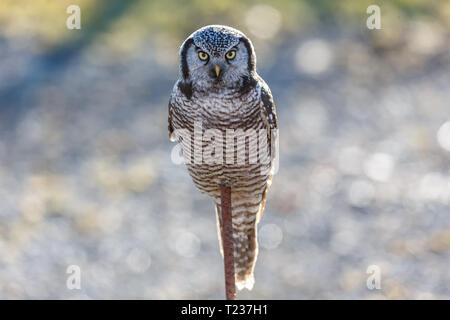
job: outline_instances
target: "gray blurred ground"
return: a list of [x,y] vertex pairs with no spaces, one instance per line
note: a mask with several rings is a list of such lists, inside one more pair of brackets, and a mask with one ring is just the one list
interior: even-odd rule
[[[418,23],[410,30],[381,40],[368,31],[321,29],[312,34],[281,37],[271,50],[256,42],[259,73],[271,87],[277,106],[280,131],[280,169],[271,186],[264,216],[259,226],[260,251],[255,271],[256,284],[252,292],[242,291],[238,298],[249,299],[383,299],[450,298],[450,104],[450,63],[448,32]],[[149,39],[139,49],[123,56],[96,42],[69,63],[63,71],[56,73],[11,105],[0,106],[5,111],[0,146],[0,298],[112,299],[223,299],[223,267],[218,244],[213,202],[196,190],[185,168],[171,163],[170,154],[174,146],[167,138],[167,101],[177,74],[177,43],[166,48]],[[0,88],[22,78],[35,57],[33,40],[0,38]],[[67,290],[68,265],[79,265],[82,273],[81,290]],[[381,290],[370,290],[366,287],[367,269],[372,264],[381,269]]]

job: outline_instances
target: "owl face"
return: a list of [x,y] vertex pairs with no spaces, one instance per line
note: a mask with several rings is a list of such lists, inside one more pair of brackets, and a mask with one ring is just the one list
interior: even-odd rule
[[185,40],[180,51],[180,68],[183,79],[190,82],[198,87],[208,88],[220,86],[225,87],[232,87],[239,86],[245,78],[251,76],[255,71],[255,56],[253,47],[249,39],[241,32],[230,27],[213,25],[205,27],[198,30]]

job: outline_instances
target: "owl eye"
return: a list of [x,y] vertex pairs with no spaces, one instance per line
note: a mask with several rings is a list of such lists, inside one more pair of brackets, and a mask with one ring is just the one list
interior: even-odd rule
[[226,57],[229,61],[230,60],[234,59],[236,55],[236,51],[235,50],[231,50],[226,53]]
[[200,51],[199,50],[198,55],[200,59],[200,60],[205,61],[209,58],[209,55],[206,53],[202,51]]

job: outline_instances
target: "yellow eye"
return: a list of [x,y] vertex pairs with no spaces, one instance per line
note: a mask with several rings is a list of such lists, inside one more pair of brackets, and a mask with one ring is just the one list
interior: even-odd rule
[[234,59],[236,55],[236,51],[235,50],[231,50],[226,53],[226,57],[229,61],[230,60]]
[[205,61],[209,58],[208,54],[202,51],[200,51],[199,50],[198,55],[200,59],[201,60]]

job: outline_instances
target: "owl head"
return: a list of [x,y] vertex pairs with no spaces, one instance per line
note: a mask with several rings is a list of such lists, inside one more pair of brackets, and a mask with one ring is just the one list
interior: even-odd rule
[[196,31],[187,38],[182,45],[180,51],[180,75],[184,81],[186,81],[197,87],[205,88],[218,87],[235,87],[240,85],[255,74],[255,69],[256,59],[253,46],[250,40],[241,32],[231,27],[219,25],[210,25],[202,28]]

